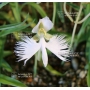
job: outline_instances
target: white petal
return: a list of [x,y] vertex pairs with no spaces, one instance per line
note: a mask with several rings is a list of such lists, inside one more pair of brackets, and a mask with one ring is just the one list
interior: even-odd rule
[[37,33],[39,29],[39,25],[41,21],[39,20],[38,24],[32,29],[32,33]]
[[44,27],[45,30],[48,31],[53,28],[53,24],[50,19],[46,16],[46,18],[45,16],[42,20],[41,18],[38,23],[32,30],[33,33],[37,33],[39,28],[39,24],[42,23]]
[[45,67],[47,66],[48,62],[48,58],[45,46],[46,44],[45,40],[43,39],[45,38],[41,38],[40,41],[41,45],[42,57],[43,63]]
[[19,58],[19,60],[17,61],[25,60],[24,64],[25,66],[26,61],[30,59],[40,48],[40,44],[35,42],[34,40],[29,38],[30,37],[24,36],[26,37],[22,38],[22,41],[17,42],[15,49],[15,51],[14,51]]
[[41,19],[41,23],[42,22],[44,27],[46,31],[48,31],[53,28],[53,24],[49,18],[48,17],[44,17],[46,18]]
[[60,59],[64,61],[68,60],[66,58],[66,57],[70,57],[68,56],[69,54],[68,46],[69,47],[65,39],[62,39],[66,36],[59,36],[55,35],[57,36],[53,36],[47,44],[46,42],[46,48],[48,49]]

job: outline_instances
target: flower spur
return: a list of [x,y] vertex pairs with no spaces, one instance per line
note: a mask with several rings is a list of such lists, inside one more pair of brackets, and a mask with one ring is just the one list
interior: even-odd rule
[[[34,37],[30,38],[27,36],[22,37],[21,40],[23,41],[18,41],[16,44],[15,51],[14,51],[18,57],[19,60],[18,61],[26,60],[24,61],[24,65],[26,64],[27,60],[29,60],[34,54],[40,50],[42,53],[42,58],[44,66],[46,67],[48,63],[48,57],[47,53],[46,48],[52,52],[54,54],[60,59],[64,61],[68,60],[67,59],[68,56],[69,58],[69,46],[67,42],[64,38],[66,36],[58,35],[60,36],[56,35],[53,36],[47,33],[47,31],[49,31],[53,26],[53,24],[48,17],[46,17],[44,18],[39,20],[38,24],[33,28],[32,33],[37,33]],[[45,41],[48,40],[48,42]],[[37,42],[38,41],[40,42]]]

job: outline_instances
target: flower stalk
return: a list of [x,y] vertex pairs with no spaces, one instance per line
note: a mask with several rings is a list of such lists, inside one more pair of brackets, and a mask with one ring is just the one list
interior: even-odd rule
[[34,78],[37,74],[37,52],[35,55],[35,59],[34,68]]
[[83,6],[81,2],[80,7],[80,8],[77,16],[73,30],[72,34],[71,43],[69,49],[71,49],[74,41],[74,38],[77,26],[81,13]]

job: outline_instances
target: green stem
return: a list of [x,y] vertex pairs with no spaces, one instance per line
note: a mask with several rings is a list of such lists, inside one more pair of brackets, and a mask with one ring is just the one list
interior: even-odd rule
[[72,34],[71,43],[69,49],[70,50],[71,50],[74,40],[74,38],[77,26],[78,22],[82,9],[83,7],[81,2],[79,12],[77,17],[75,23]]
[[83,19],[78,22],[78,24],[80,24],[84,22],[89,16],[90,18],[90,12],[88,15],[83,18]]
[[72,17],[71,17],[67,11],[66,6],[66,2],[64,2],[64,11],[67,16],[70,20],[72,23],[74,21]]
[[57,3],[53,2],[53,16],[52,20],[53,24],[55,24],[55,20],[56,12],[56,4]]
[[34,78],[37,74],[37,52],[35,55],[35,59],[34,68]]

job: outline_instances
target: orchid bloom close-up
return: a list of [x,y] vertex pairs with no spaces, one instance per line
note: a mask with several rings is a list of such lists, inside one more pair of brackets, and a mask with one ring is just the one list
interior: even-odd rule
[[49,30],[53,28],[53,24],[49,18],[47,17],[44,18],[39,20],[38,24],[32,29],[32,33],[36,33],[36,35],[34,37],[30,38],[28,36],[24,36],[22,39],[21,37],[22,41],[18,41],[16,44],[15,51],[16,54],[19,58],[18,62],[19,61],[26,60],[24,61],[24,65],[26,64],[27,60],[28,60],[35,54],[40,50],[41,51],[43,63],[45,67],[47,66],[48,62],[48,57],[46,49],[50,50],[53,54],[54,54],[60,59],[64,61],[68,60],[67,59],[68,56],[69,58],[69,50],[68,48],[69,46],[67,42],[64,38],[66,36],[61,35],[57,36],[59,35],[53,35],[53,36],[47,33]]

